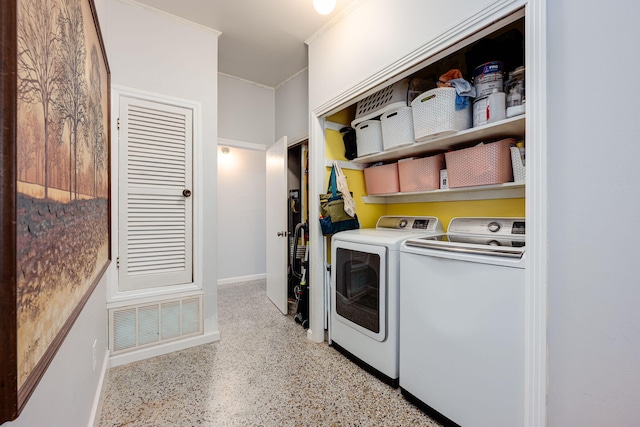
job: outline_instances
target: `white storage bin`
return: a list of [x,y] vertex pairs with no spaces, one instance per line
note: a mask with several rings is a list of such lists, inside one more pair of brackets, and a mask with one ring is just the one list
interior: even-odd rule
[[451,188],[505,183],[511,181],[513,176],[510,146],[517,142],[512,138],[508,138],[490,143],[444,153],[448,172],[449,186]]
[[360,123],[380,116],[387,111],[400,107],[410,105],[415,96],[425,91],[429,86],[429,81],[418,78],[405,78],[372,94],[357,102],[355,118],[351,123],[351,127],[355,128]]
[[366,190],[368,195],[381,194],[390,194],[399,192],[400,188],[399,186],[398,163],[391,163],[383,165],[364,168],[364,173]]
[[375,154],[383,150],[383,144],[381,122],[378,120],[367,120],[355,126],[356,134],[357,155],[360,157],[370,154]]
[[510,147],[511,158],[513,170],[514,182],[519,183],[524,183],[526,179],[526,170],[523,164],[521,156],[520,151],[517,147]]
[[414,132],[416,141],[422,141],[446,134],[454,133],[472,127],[471,100],[469,100],[469,105],[464,110],[456,110],[456,89],[447,87],[433,89],[426,92],[415,98],[411,105],[413,114]]
[[410,192],[429,191],[439,189],[440,185],[440,172],[444,166],[444,154],[439,154],[430,157],[411,159],[407,159],[398,161],[399,188],[401,192]]
[[404,106],[390,110],[383,114],[380,118],[382,130],[383,149],[388,150],[392,148],[415,143],[414,133],[412,111],[411,107]]

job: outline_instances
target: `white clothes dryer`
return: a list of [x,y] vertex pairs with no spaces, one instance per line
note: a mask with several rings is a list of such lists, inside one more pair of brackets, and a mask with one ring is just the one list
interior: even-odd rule
[[400,259],[399,250],[402,242],[409,238],[442,233],[442,225],[436,217],[426,216],[381,216],[375,228],[353,230],[336,233],[332,238],[332,256],[329,335],[331,345],[362,367],[394,387],[398,387],[399,369],[399,267]]

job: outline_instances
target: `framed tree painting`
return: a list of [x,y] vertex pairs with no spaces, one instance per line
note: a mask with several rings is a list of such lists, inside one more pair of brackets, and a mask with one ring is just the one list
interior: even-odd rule
[[0,239],[0,403],[0,423],[16,418],[41,379],[79,314],[103,275],[110,261],[110,124],[110,73],[93,0],[3,0],[0,4],[0,142]]

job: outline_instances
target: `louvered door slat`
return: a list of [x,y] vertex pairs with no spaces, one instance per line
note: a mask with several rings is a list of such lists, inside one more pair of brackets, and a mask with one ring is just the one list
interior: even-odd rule
[[192,281],[192,197],[185,197],[182,193],[184,189],[192,190],[192,111],[186,108],[122,97],[120,118],[121,163],[126,165],[122,172],[123,180],[121,184],[126,190],[120,192],[121,205],[120,218],[121,223],[120,268],[120,288],[128,290],[188,283]]

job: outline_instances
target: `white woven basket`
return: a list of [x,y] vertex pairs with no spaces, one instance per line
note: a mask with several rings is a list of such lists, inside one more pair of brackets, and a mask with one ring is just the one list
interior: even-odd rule
[[384,113],[380,118],[382,130],[383,146],[384,151],[397,147],[414,143],[415,142],[414,133],[412,111],[411,107],[403,106],[404,107],[395,108]]
[[526,179],[526,171],[525,167],[522,162],[519,149],[516,147],[510,147],[511,158],[514,178],[514,182],[520,183],[524,183]]
[[355,126],[356,134],[357,155],[359,157],[380,152],[383,148],[383,142],[381,124],[380,120],[367,120]]
[[456,110],[456,92],[455,88],[450,88],[438,88],[430,90],[420,95],[414,99],[411,105],[413,114],[414,132],[416,141],[422,141],[442,135],[451,133],[470,128],[472,124],[471,107],[471,101],[468,107],[462,110]]

